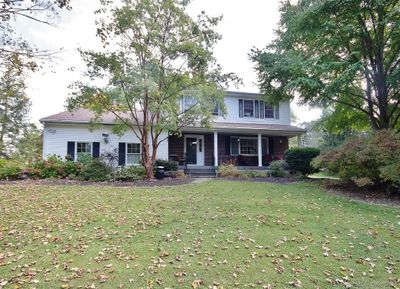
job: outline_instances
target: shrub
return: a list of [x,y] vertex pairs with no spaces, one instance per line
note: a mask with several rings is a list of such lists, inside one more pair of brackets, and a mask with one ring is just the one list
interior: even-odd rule
[[288,169],[296,171],[306,176],[313,173],[320,171],[311,165],[311,161],[320,154],[319,149],[315,148],[293,148],[286,151],[284,156]]
[[272,177],[284,177],[286,174],[285,170],[286,164],[286,162],[282,160],[278,160],[270,163],[269,167],[268,167]]
[[178,169],[178,162],[174,161],[172,161],[159,159],[155,161],[155,167],[159,166],[163,166],[165,171],[177,171]]
[[21,171],[21,166],[17,163],[12,161],[1,159],[0,160],[0,179],[4,179],[8,180],[12,179],[16,179],[19,175]]
[[265,171],[242,171],[244,172],[240,172],[243,173],[246,177],[251,178],[263,178],[267,177],[267,172]]
[[94,159],[88,164],[83,166],[79,176],[79,179],[89,181],[106,181],[111,179],[112,170],[109,166],[100,160],[98,159]]
[[31,177],[36,178],[40,178],[44,179],[49,178],[64,178],[68,177],[73,178],[79,175],[82,168],[83,164],[69,160],[63,161],[60,157],[56,156],[51,156],[46,160],[39,159],[29,164],[27,168],[22,172]]
[[63,167],[64,172],[63,175],[67,176],[65,177],[73,178],[77,177],[80,173],[83,167],[83,164],[79,162],[75,162],[70,160],[68,160],[64,162]]
[[244,174],[244,173],[237,169],[237,167],[232,164],[221,164],[217,169],[217,176],[222,177],[228,177],[245,178],[248,176]]
[[146,174],[145,168],[142,166],[131,166],[129,167],[124,167],[114,172],[114,179],[117,181],[134,181],[141,180],[145,178]]
[[94,160],[92,156],[88,154],[82,154],[79,158],[78,162],[85,166],[88,165]]
[[31,164],[28,171],[28,174],[35,177],[36,176],[44,179],[47,178],[62,178],[66,177],[66,175],[64,169],[64,162],[58,157],[54,155],[55,156],[51,156],[46,160],[38,160],[32,163]]
[[392,131],[382,130],[368,136],[353,138],[349,139],[340,147],[324,152],[312,162],[314,167],[325,169],[332,173],[336,174],[341,178],[345,180],[351,181],[360,186],[383,184],[400,187],[400,135]]

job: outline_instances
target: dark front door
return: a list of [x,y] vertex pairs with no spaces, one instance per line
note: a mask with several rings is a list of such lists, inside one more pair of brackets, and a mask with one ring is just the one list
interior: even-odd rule
[[197,164],[197,139],[195,138],[186,138],[186,158],[187,164]]

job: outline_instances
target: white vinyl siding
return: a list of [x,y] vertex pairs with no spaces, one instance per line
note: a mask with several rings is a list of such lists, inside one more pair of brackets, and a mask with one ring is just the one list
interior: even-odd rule
[[[75,142],[75,153],[77,149],[76,142],[85,142],[87,143],[100,142],[100,155],[106,152],[113,152],[118,149],[119,143],[140,143],[140,140],[135,136],[133,132],[128,131],[120,137],[112,133],[112,126],[108,125],[104,125],[93,130],[90,130],[89,124],[53,124],[47,123],[44,125],[43,140],[43,158],[47,159],[48,156],[55,155],[59,156],[64,159],[67,154],[67,143],[71,141]],[[168,160],[168,143],[167,133],[162,133],[159,138],[162,139],[167,138],[167,139],[160,144],[157,151],[157,158]],[[104,139],[106,138],[102,134],[109,134],[107,142]],[[150,142],[150,151],[152,146]]]
[[[248,123],[267,124],[290,125],[290,102],[281,102],[278,107],[275,108],[274,118],[264,118],[265,109],[260,109],[260,113],[259,118],[255,117],[240,117],[239,97],[225,96],[226,115],[222,116],[215,117],[214,122],[241,123]],[[259,105],[261,108],[264,104],[260,101]],[[243,104],[241,110],[243,113]],[[279,116],[276,119],[275,116]]]

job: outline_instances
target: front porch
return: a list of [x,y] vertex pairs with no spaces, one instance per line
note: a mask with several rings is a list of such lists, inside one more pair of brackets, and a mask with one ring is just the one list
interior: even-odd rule
[[181,136],[173,135],[169,136],[169,146],[168,150],[170,160],[178,161],[180,166],[197,167],[214,167],[228,163],[235,165],[242,169],[258,169],[267,167],[271,161],[283,159],[283,154],[288,148],[288,136],[272,135],[264,132],[255,134],[216,132],[211,133],[207,132],[192,132],[184,132]]

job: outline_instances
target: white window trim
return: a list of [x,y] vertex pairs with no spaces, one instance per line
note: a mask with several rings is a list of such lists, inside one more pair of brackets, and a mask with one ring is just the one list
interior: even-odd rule
[[[258,117],[260,118],[256,118],[256,108],[255,103],[256,99],[246,99],[242,98],[241,99],[243,102],[242,113],[243,117],[240,118],[255,119],[269,119],[267,120],[275,119],[276,115],[276,109],[280,110],[280,105],[274,105],[272,106],[273,112],[273,117],[266,117],[265,110],[265,108],[268,104],[263,100],[259,100],[257,99],[259,102],[260,103],[262,101],[264,103],[263,112],[264,118]],[[253,103],[253,115],[252,117],[248,116],[245,116],[244,111],[245,104],[243,103],[246,101],[252,101]],[[259,115],[261,111],[261,107],[259,103],[259,113]]]
[[78,143],[86,143],[90,144],[90,156],[93,156],[93,142],[87,141],[75,141],[75,145],[74,152],[75,150],[74,157],[74,161],[77,162],[78,160],[78,153],[77,151]]
[[241,151],[241,139],[247,139],[258,140],[258,138],[256,137],[246,137],[234,136],[230,136],[230,139],[234,138],[238,138],[239,139],[238,144],[238,153],[237,155],[233,155],[232,153],[231,140],[230,143],[230,155],[233,156],[243,155],[244,156],[258,156],[258,152],[260,148],[258,148],[258,142],[257,145],[257,153],[255,154],[242,154]]
[[267,119],[275,119],[275,111],[277,107],[279,110],[279,106],[273,105],[272,107],[273,113],[273,117],[267,117],[265,112],[267,104],[265,102],[264,105],[264,118]]
[[[255,100],[253,99],[254,100],[250,99],[243,99],[243,108],[242,115],[243,113],[243,118],[247,118],[251,119],[255,118]],[[245,116],[245,101],[252,101],[253,103],[253,116]]]
[[[140,157],[142,153],[142,145],[139,141],[139,143],[130,142],[128,143],[129,142],[125,143],[125,165],[128,166],[139,166],[140,164]],[[131,155],[135,155],[139,154],[139,163],[128,163],[128,144],[139,144],[140,148],[140,152],[138,153],[130,153]]]

